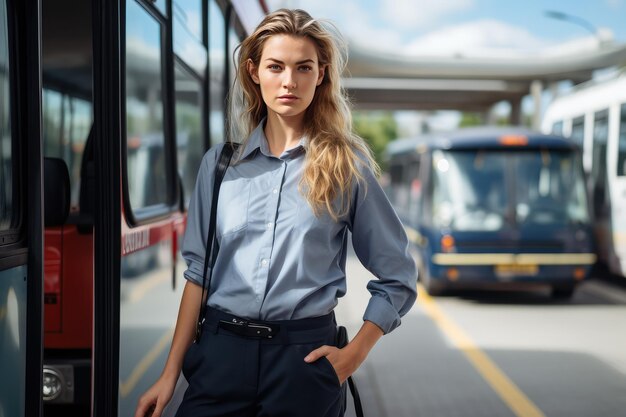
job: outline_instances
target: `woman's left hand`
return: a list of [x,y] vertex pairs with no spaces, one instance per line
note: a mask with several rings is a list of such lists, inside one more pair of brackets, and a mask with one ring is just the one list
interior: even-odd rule
[[345,382],[349,376],[353,374],[358,368],[365,358],[361,358],[348,345],[342,349],[332,346],[324,345],[309,353],[304,359],[306,363],[312,363],[325,356],[335,370],[341,385]]
[[333,346],[324,345],[312,351],[304,358],[305,362],[310,363],[317,361],[321,357],[325,356],[333,367],[342,385],[352,373],[354,373],[365,359],[378,339],[383,336],[383,330],[371,321],[365,320],[361,328],[355,337],[344,347],[340,349]]

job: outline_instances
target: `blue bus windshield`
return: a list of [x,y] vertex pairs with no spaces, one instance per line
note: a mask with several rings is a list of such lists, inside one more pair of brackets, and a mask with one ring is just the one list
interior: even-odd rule
[[580,157],[574,152],[542,150],[503,150],[444,151],[438,150],[433,153],[433,219],[435,226],[461,231],[495,231],[514,226],[580,223],[589,221]]

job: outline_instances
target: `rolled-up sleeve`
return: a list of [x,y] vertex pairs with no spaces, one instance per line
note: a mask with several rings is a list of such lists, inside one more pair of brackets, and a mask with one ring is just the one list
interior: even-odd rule
[[401,317],[409,311],[417,298],[417,273],[415,264],[409,252],[409,243],[405,230],[372,171],[366,167],[361,170],[364,179],[357,182],[354,187],[349,226],[352,232],[352,241],[355,252],[360,261],[377,279],[369,282],[367,288],[372,295],[365,312],[363,319],[372,322],[382,329],[384,333],[388,333],[400,325]]
[[198,174],[194,190],[190,200],[187,216],[187,222],[181,249],[181,253],[187,265],[187,269],[183,274],[186,279],[202,287],[203,279],[203,272],[206,249],[206,241],[209,225],[213,186],[217,156],[221,150],[222,145],[214,147],[204,155]]

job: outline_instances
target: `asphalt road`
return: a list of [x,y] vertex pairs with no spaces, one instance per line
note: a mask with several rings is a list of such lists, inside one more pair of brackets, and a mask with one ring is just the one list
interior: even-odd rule
[[[403,319],[401,326],[381,340],[355,375],[367,417],[388,417],[508,416],[527,417],[609,417],[626,416],[626,334],[623,330],[626,322],[626,286],[598,279],[593,279],[583,283],[571,300],[555,301],[549,297],[548,291],[520,292],[459,292],[447,296],[431,298],[419,287],[418,302]],[[348,292],[337,309],[338,321],[348,327],[352,336],[358,330],[369,295],[364,287],[371,276],[352,255],[348,261]],[[346,416],[354,416],[353,409]]]
[[[380,340],[355,376],[367,417],[449,417],[501,417],[609,417],[626,416],[626,334],[623,330],[626,322],[626,285],[595,279],[583,283],[571,301],[554,301],[546,291],[520,292],[461,292],[442,297],[431,298],[420,288],[417,303],[403,319],[400,327]],[[182,278],[175,293],[171,291],[171,274],[167,273],[133,281],[123,291],[121,340],[125,348],[120,360],[120,415],[132,415],[138,396],[157,379],[168,351],[182,286]],[[348,259],[348,292],[336,309],[338,322],[347,327],[352,337],[358,331],[370,295],[365,287],[372,277],[352,254]],[[348,417],[355,416],[349,399]],[[181,396],[185,385],[181,386],[176,392]],[[173,415],[174,407],[166,415]]]

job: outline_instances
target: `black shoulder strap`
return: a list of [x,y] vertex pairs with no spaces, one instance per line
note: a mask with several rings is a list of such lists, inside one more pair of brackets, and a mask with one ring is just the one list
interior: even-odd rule
[[359,393],[353,378],[354,377],[350,376],[347,381],[353,398],[355,410],[357,417],[364,417],[364,414]]
[[[347,380],[350,391],[352,395],[355,409],[356,417],[364,417],[364,414],[359,393],[355,382],[352,375]],[[336,342],[338,348],[343,348],[348,344],[349,340],[347,330],[344,326],[337,326],[337,338]],[[346,403],[346,398],[344,398],[344,410]]]
[[[218,248],[215,235],[217,210],[217,205],[221,184],[234,152],[239,147],[239,143],[226,142],[223,147],[216,167],[212,197],[210,220],[206,242],[206,248],[203,273],[202,293],[200,303],[200,308],[196,328],[196,337],[194,341],[197,343],[200,339],[202,332],[202,326],[206,309],[205,290],[208,297],[213,268]],[[211,267],[207,281],[207,271],[209,264]]]

